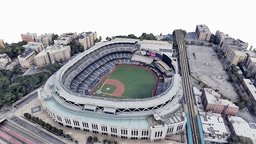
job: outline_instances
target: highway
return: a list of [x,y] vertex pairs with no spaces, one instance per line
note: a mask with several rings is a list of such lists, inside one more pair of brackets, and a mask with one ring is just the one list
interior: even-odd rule
[[39,140],[46,141],[48,142],[46,143],[61,144],[65,144],[62,141],[55,137],[51,135],[46,132],[45,132],[39,128],[38,128],[27,122],[15,116],[13,116],[10,120],[15,123],[21,127],[25,129],[31,133],[35,135],[37,136],[35,137],[43,138]]
[[185,36],[182,30],[175,30],[176,41],[177,43],[179,53],[180,67],[180,73],[182,78],[182,82],[184,97],[185,108],[184,108],[186,113],[188,113],[189,117],[190,120],[189,120],[191,128],[192,134],[191,132],[192,138],[192,142],[188,143],[199,144],[200,144],[200,139],[199,132],[197,124],[197,112],[195,103],[195,99],[193,93],[191,84],[190,79],[189,67],[188,63],[187,56],[184,39]]

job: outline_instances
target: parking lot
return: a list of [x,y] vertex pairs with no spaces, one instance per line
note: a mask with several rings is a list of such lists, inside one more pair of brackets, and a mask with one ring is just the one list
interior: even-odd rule
[[232,101],[237,99],[238,97],[233,87],[229,81],[228,83],[228,76],[219,59],[218,58],[216,53],[212,47],[203,46],[187,45],[187,53],[189,61],[190,70],[192,77],[198,80],[199,80],[208,86],[219,91],[222,95],[232,100]]

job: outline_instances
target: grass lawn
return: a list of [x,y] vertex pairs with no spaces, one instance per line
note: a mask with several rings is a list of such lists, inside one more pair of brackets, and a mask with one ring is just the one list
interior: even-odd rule
[[[143,67],[141,67],[130,65],[119,65],[112,73],[111,72],[107,78],[108,79],[115,79],[121,81],[125,86],[125,90],[122,96],[120,97],[114,97],[117,98],[123,98],[127,99],[132,98],[143,98],[152,97],[157,83],[157,77],[154,73],[147,69]],[[110,90],[106,91],[106,87],[110,87],[104,85],[102,89],[102,92],[110,93]],[[109,88],[112,89],[114,92],[114,88]]]

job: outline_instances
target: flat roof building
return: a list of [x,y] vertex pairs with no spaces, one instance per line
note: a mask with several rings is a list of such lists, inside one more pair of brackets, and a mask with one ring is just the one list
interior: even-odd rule
[[149,50],[157,52],[160,52],[162,54],[166,54],[167,56],[172,57],[173,51],[174,51],[173,48],[173,44],[172,42],[162,41],[146,40],[142,40],[144,41],[139,41],[138,44],[140,45],[140,49],[143,50]]
[[67,37],[62,37],[60,38],[56,39],[58,40],[54,40],[54,44],[57,45],[67,45],[72,41],[71,38]]
[[255,66],[256,68],[256,57],[249,57],[247,61],[246,68],[247,66],[247,69],[251,71]]
[[247,54],[247,50],[248,44],[244,42],[239,39],[236,40],[232,38],[225,38],[222,44],[221,43],[221,48],[225,55],[227,60],[229,61],[232,66],[232,64],[236,65],[241,62],[243,62],[247,59],[248,55]]
[[0,39],[0,48],[5,48],[4,40],[2,39]]
[[36,51],[37,53],[41,52],[44,48],[43,44],[39,42],[28,42],[27,44],[22,46],[23,47],[27,49],[30,49]]
[[202,129],[204,134],[204,139],[206,142],[213,143],[228,143],[227,139],[230,135],[230,132],[228,128],[225,124],[223,118],[222,119],[221,115],[201,115],[200,117],[202,125]]
[[199,25],[197,25],[196,28],[196,32],[198,36],[198,39],[204,41],[209,41],[211,37],[212,34],[209,29],[207,25],[203,24]]
[[37,36],[37,34],[35,33],[28,33],[24,34],[21,34],[22,41],[30,42],[34,42]]
[[56,45],[51,45],[53,46],[49,46],[37,55],[34,59],[37,66],[40,67],[46,66],[46,65],[55,63],[56,62],[62,62],[70,59],[71,55],[71,50],[70,46]]
[[239,136],[247,137],[251,139],[252,140],[254,144],[256,144],[256,124],[254,123],[249,123],[240,117],[229,116],[228,119],[229,119],[229,123],[231,128],[230,127],[231,132]]
[[226,38],[232,38],[230,37],[226,34],[225,35],[222,31],[221,33],[218,29],[218,31],[216,31],[215,36],[216,36],[218,40],[220,45],[223,43]]
[[239,109],[239,107],[235,105],[235,104],[230,101],[225,99],[221,99],[221,95],[212,89],[208,88],[204,88],[202,96],[202,101],[206,111],[211,111],[215,113],[217,113],[229,115],[236,115],[238,113]]
[[241,51],[237,49],[239,48],[232,47],[234,48],[229,48],[229,49],[226,53],[226,59],[230,62],[231,66],[232,64],[237,65],[242,62],[246,61],[246,60],[248,56],[245,51]]
[[95,32],[84,32],[80,34],[79,33],[78,39],[79,43],[84,47],[84,51],[85,50],[93,46],[94,44],[94,42],[97,38],[97,33]]
[[59,36],[60,38],[63,37],[68,37],[72,40],[76,39],[77,37],[77,33],[75,31],[74,33],[70,32],[68,33],[63,33]]
[[54,34],[52,33],[48,33],[50,34],[43,34],[39,36],[36,37],[36,42],[39,42],[43,44],[45,48],[46,47],[48,46],[51,45],[53,37]]
[[247,93],[252,101],[256,102],[256,89],[251,80],[249,79],[243,79],[243,86],[245,89]]
[[22,68],[28,68],[32,65],[34,57],[36,56],[36,52],[31,49],[28,49],[26,50],[20,55],[18,57],[19,62]]

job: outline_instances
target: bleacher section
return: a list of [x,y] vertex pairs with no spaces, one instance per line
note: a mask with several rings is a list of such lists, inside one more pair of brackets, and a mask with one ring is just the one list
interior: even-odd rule
[[88,67],[84,69],[81,73],[76,76],[71,83],[71,89],[73,92],[77,92],[81,94],[89,94],[90,90],[100,79],[112,69],[114,68],[116,64],[131,64],[131,62],[129,58],[131,54],[127,53],[114,53],[116,54],[111,54],[106,56],[101,59],[98,60],[93,63]]
[[91,88],[106,74],[112,69],[114,68],[116,64],[131,64],[131,59],[130,61],[131,55],[132,53],[137,50],[132,43],[121,43],[119,44],[111,45],[107,45],[100,48],[86,56],[81,59],[77,64],[77,68],[70,72],[64,80],[64,85],[72,91],[75,92],[82,94],[89,94]]
[[162,74],[165,74],[165,76],[169,77],[173,76],[172,71],[172,70],[167,64],[160,60],[154,62],[154,66],[161,71]]

